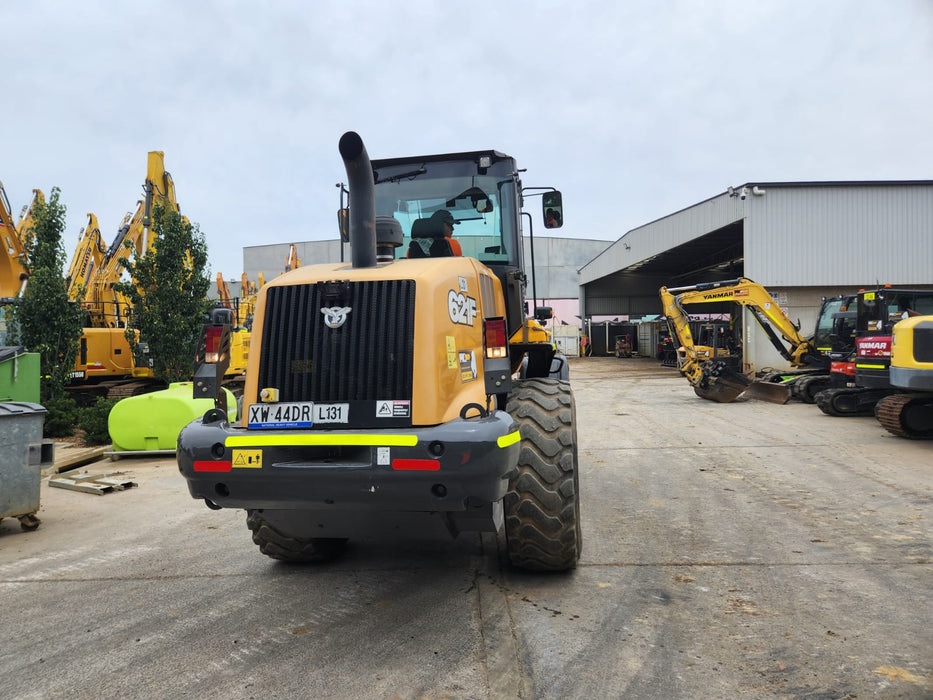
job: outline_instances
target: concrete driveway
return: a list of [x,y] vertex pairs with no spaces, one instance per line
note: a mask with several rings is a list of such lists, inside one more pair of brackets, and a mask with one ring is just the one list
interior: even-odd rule
[[933,698],[933,442],[912,442],[889,436],[873,418],[830,418],[811,405],[741,401],[720,405],[698,399],[677,372],[645,359],[588,358],[573,360],[571,374],[578,410],[584,553],[579,568],[569,574],[533,575],[513,571],[503,562],[495,536],[466,537],[454,542],[355,542],[341,560],[324,566],[289,566],[267,559],[252,544],[242,511],[212,511],[190,498],[172,458],[101,461],[80,471],[121,472],[140,486],[101,496],[41,487],[40,528],[22,533],[15,519],[0,522],[0,683],[3,698],[821,698]]

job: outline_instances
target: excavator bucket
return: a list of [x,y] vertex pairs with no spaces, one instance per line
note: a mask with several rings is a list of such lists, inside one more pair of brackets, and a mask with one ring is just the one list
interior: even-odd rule
[[784,383],[780,383],[765,381],[753,381],[747,388],[744,393],[745,397],[780,404],[786,404],[790,399],[792,394],[792,390],[790,386]]
[[703,368],[703,378],[699,385],[694,386],[694,391],[698,397],[722,403],[728,403],[733,401],[747,390],[752,381],[721,361],[707,363]]

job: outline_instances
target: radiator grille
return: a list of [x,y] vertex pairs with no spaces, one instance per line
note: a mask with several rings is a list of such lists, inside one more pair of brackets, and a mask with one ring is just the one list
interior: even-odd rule
[[411,399],[412,389],[415,283],[411,280],[350,282],[350,293],[340,304],[351,308],[344,325],[335,329],[326,327],[321,308],[332,304],[324,301],[321,286],[316,284],[274,287],[269,289],[266,300],[259,373],[259,388],[274,387],[279,389],[281,401],[339,402],[356,400]]
[[933,329],[925,328],[915,328],[914,335],[914,356],[915,361],[925,363],[933,362]]

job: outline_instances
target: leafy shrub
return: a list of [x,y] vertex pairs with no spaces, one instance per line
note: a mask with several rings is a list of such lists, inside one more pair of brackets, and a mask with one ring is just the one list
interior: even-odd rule
[[79,411],[74,400],[67,396],[46,399],[43,404],[47,411],[44,423],[44,437],[66,437],[74,434]]
[[108,424],[109,413],[118,400],[99,397],[94,405],[81,409],[78,418],[78,427],[84,431],[85,442],[90,445],[100,445],[110,443]]

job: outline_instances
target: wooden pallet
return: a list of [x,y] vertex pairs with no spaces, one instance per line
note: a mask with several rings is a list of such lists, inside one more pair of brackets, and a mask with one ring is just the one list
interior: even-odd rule
[[64,447],[56,446],[54,459],[54,463],[50,471],[57,473],[62,473],[99,460],[110,447],[110,446],[79,447]]
[[83,474],[54,478],[49,480],[50,487],[60,488],[101,495],[115,491],[122,491],[139,485],[134,482],[116,475],[90,474]]

